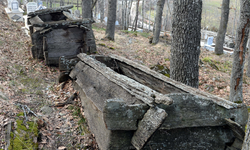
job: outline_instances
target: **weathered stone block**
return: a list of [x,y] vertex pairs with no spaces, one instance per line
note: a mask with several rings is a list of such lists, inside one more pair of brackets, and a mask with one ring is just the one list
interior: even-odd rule
[[[124,58],[112,55],[108,57],[104,56],[88,56],[84,54],[78,54],[80,60],[70,74],[70,76],[75,82],[76,87],[80,94],[81,100],[84,107],[84,111],[91,131],[95,136],[100,149],[105,150],[119,150],[136,149],[132,146],[131,141],[135,135],[136,131],[140,130],[144,132],[141,128],[140,120],[151,121],[145,118],[145,114],[150,108],[157,107],[164,111],[168,114],[166,118],[156,119],[156,126],[153,126],[154,130],[149,132],[144,135],[151,135],[151,138],[145,137],[145,143],[139,143],[138,150],[144,145],[143,149],[181,149],[185,150],[196,149],[202,150],[209,149],[223,150],[228,148],[233,149],[240,149],[242,142],[235,134],[231,127],[227,125],[225,118],[231,119],[239,125],[238,130],[242,131],[246,124],[248,116],[246,105],[234,103],[190,87],[170,79],[143,66]],[[161,124],[158,129],[158,123]]]

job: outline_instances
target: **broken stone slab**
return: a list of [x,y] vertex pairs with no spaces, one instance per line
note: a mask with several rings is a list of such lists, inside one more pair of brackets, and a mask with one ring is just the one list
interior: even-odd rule
[[[70,76],[74,81],[75,88],[80,92],[80,96],[89,125],[91,132],[96,135],[96,139],[100,149],[104,150],[109,149],[115,150],[136,149],[130,142],[134,134],[138,129],[138,122],[144,117],[150,106],[156,106],[164,110],[169,115],[161,124],[159,128],[150,137],[148,141],[143,147],[143,149],[150,149],[150,147],[161,149],[198,149],[204,147],[207,149],[223,149],[228,146],[225,144],[236,141],[237,138],[226,123],[224,119],[229,118],[235,121],[241,126],[245,126],[248,115],[246,105],[229,102],[225,100],[198,90],[172,80],[143,66],[143,67],[124,58],[119,58],[115,56],[88,56],[83,54],[79,54],[80,61],[76,64],[75,68],[71,71]],[[156,103],[156,97],[160,94],[173,100],[173,104]],[[152,90],[150,95],[147,93],[149,88]],[[243,143],[235,142],[235,145],[240,145]]]
[[127,105],[126,102],[122,99],[114,98],[116,99],[109,99],[105,101],[105,106],[103,112],[103,118],[105,123],[108,130],[137,130],[137,121],[142,119],[144,115],[149,108],[149,106],[145,104],[133,104]]
[[54,28],[62,28],[67,27],[71,25],[84,25],[94,23],[94,20],[90,19],[80,19],[76,20],[72,21],[73,20],[68,21],[64,20],[56,21],[53,22],[53,21],[50,22],[38,23],[33,24],[34,27],[38,27],[51,28],[49,27]]
[[34,17],[29,19],[29,20],[31,24],[40,23],[45,23],[37,16]]
[[165,118],[167,117],[167,113],[163,109],[156,107],[151,107],[146,113],[143,118],[138,124],[138,128],[134,134],[131,142],[134,147],[138,150],[142,149],[142,148],[144,145],[152,135],[160,126]]
[[34,11],[36,12],[31,12],[27,15],[33,17],[37,15],[44,15],[52,13],[60,12],[69,10],[69,9],[73,8],[73,5],[69,5],[67,6],[63,6],[56,8],[50,8]]

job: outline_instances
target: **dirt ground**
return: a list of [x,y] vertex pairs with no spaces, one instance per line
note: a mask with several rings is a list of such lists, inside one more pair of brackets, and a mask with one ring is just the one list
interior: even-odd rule
[[[84,111],[82,107],[79,98],[75,99],[74,104],[67,105],[63,107],[54,107],[55,105],[68,99],[75,92],[71,85],[71,81],[62,84],[58,84],[57,79],[59,72],[58,68],[46,66],[42,60],[35,60],[31,57],[30,50],[32,45],[29,37],[24,32],[22,28],[25,24],[14,22],[9,20],[4,10],[4,6],[0,4],[0,149],[4,149],[6,144],[5,138],[6,126],[10,122],[14,123],[18,120],[25,120],[36,123],[40,133],[35,137],[38,140],[32,142],[37,143],[38,149],[49,149],[53,150],[58,149],[99,149],[92,134],[88,130],[84,116]],[[117,30],[115,36],[115,41],[105,41],[101,39],[105,36],[104,25],[100,24],[95,24],[93,28],[96,40],[98,54],[106,55],[111,54],[116,54],[127,58],[146,66],[151,67],[157,64],[163,65],[169,68],[170,64],[170,45],[171,41],[169,36],[161,37],[161,42],[156,45],[149,44],[150,33],[142,33],[126,32]],[[199,75],[200,84],[199,89],[219,96],[228,99],[230,88],[230,77],[233,57],[229,55],[224,55],[218,56],[211,52],[207,51],[202,48],[200,57],[203,63],[200,64],[200,77]],[[250,78],[244,76],[243,83],[243,91],[244,103],[250,105]],[[25,109],[29,108],[32,112],[25,117],[23,114]],[[12,130],[15,130],[19,127],[15,124]],[[25,145],[27,141],[22,141],[21,145]],[[219,70],[214,69],[215,64]]]

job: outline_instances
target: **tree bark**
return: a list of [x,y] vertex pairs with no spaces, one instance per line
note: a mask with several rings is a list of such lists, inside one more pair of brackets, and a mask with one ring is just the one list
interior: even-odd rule
[[[246,75],[249,77],[250,77],[250,50],[248,50],[248,61],[247,59],[248,62]],[[250,46],[250,45],[249,44],[249,46]]]
[[165,2],[165,0],[158,0],[157,5],[156,11],[155,24],[155,31],[154,29],[152,44],[157,44],[159,42],[159,38],[161,29],[162,19],[162,15]]
[[134,0],[129,0],[127,13],[126,16],[127,14],[126,19],[126,25],[125,30],[128,30],[129,25],[130,21],[130,17],[131,9],[133,1]]
[[142,0],[142,29],[144,28],[144,24],[145,10],[145,0]]
[[250,148],[250,116],[248,119],[247,128],[245,134],[244,142],[243,143],[242,150],[249,150]]
[[171,56],[170,65],[170,77],[175,80],[196,88],[198,88],[199,82],[198,75],[199,77],[199,68],[198,63],[200,52],[200,42],[201,34],[200,36],[201,24],[202,0],[182,0],[180,1],[174,1],[173,11],[172,34]]
[[104,0],[98,0],[98,6],[100,14],[100,21],[103,22],[104,20]]
[[107,22],[106,33],[105,37],[109,39],[110,40],[114,41],[115,29],[116,13],[117,4],[117,0],[109,0],[108,11],[108,18]]
[[152,5],[152,1],[150,0],[150,5],[149,10],[150,8],[149,17],[149,24],[148,29],[150,32],[151,28],[151,13]]
[[60,0],[60,6],[64,6],[64,0]]
[[221,14],[221,18],[220,23],[219,30],[217,34],[216,40],[215,51],[216,54],[219,55],[223,54],[223,46],[225,38],[225,33],[226,35],[228,21],[229,11],[230,9],[229,8],[230,0],[223,0],[222,5]]
[[138,30],[137,29],[137,25],[139,12],[139,4],[140,0],[138,0],[136,7],[136,15],[134,21],[133,25],[134,23],[134,31]]
[[[90,23],[87,27],[91,30],[87,32],[87,42],[86,40],[88,48],[88,53],[95,53],[96,51],[96,46],[94,34],[92,29],[92,25]],[[93,19],[92,16],[93,16],[92,13],[92,0],[82,0],[82,19],[89,18]]]
[[241,0],[240,13],[240,23],[237,29],[236,43],[234,51],[233,66],[231,75],[230,88],[230,101],[237,102],[242,102],[243,100],[242,90],[242,86],[243,72],[245,59],[246,47],[248,39],[249,29],[250,25],[249,21],[250,7],[250,1],[248,0]]
[[52,0],[50,0],[50,8],[52,8],[52,4],[53,4]]

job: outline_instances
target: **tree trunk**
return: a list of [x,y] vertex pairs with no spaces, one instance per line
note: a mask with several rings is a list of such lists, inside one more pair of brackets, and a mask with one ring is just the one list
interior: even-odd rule
[[134,25],[134,31],[138,30],[137,29],[137,25],[139,12],[139,4],[140,0],[138,0],[136,7],[136,15],[134,21],[133,25],[134,23],[133,27]]
[[100,14],[100,21],[103,22],[104,20],[104,0],[98,0],[98,6]]
[[198,88],[199,82],[199,68],[198,63],[200,51],[200,42],[201,34],[200,36],[201,26],[202,0],[183,0],[181,1],[174,1],[173,11],[172,34],[171,56],[170,65],[170,77],[175,80],[196,88]]
[[[248,61],[248,65],[247,65],[247,72],[246,72],[246,75],[249,77],[250,77],[250,48],[248,49],[248,60],[247,60]],[[250,44],[249,47],[250,47]],[[249,40],[250,41],[250,40]],[[250,43],[250,42],[249,43]]]
[[[97,14],[98,8],[97,6],[99,6],[95,4],[94,8],[95,10],[94,17],[97,18]],[[96,0],[96,2],[97,2],[97,1]]]
[[53,4],[52,0],[50,0],[50,8],[52,8],[52,2]]
[[152,5],[152,1],[150,0],[150,6],[149,10],[150,8],[149,19],[149,24],[148,29],[150,32],[151,28],[151,13]]
[[156,11],[155,22],[155,31],[154,29],[152,44],[157,44],[159,41],[159,37],[161,29],[162,19],[162,15],[165,2],[165,0],[158,0],[157,5]]
[[249,22],[250,6],[250,1],[248,0],[241,0],[240,19],[240,23],[237,29],[236,43],[234,51],[233,66],[231,75],[230,88],[230,101],[237,102],[242,102],[243,100],[242,89],[242,85],[243,73],[245,57],[247,41],[248,41],[248,37],[250,24]]
[[114,41],[115,29],[116,13],[117,4],[117,0],[109,0],[108,11],[108,18],[107,22],[106,33],[105,37],[109,39],[110,40]]
[[223,0],[222,5],[221,14],[221,18],[220,23],[219,30],[217,34],[216,41],[215,52],[218,56],[219,55],[223,54],[223,46],[225,38],[225,33],[226,35],[228,21],[229,11],[230,10],[229,7],[230,0]]
[[[95,53],[96,51],[96,46],[94,34],[92,29],[92,25],[90,23],[87,27],[91,30],[87,32],[87,39],[88,53]],[[93,19],[92,18],[92,0],[82,0],[82,19],[89,18]]]
[[124,18],[125,14],[124,9],[125,11],[124,6],[124,1],[122,1],[122,9],[121,7],[122,11],[121,24],[123,31],[124,29],[124,24],[125,16]]
[[144,28],[144,24],[145,10],[145,0],[142,0],[142,29]]
[[64,0],[60,0],[60,6],[64,6]]
[[127,13],[126,20],[127,18],[126,22],[126,26],[125,30],[128,30],[130,22],[130,17],[131,9],[133,1],[134,0],[129,0]]
[[249,150],[250,148],[250,113],[249,116],[247,125],[247,129],[246,129],[244,141],[242,146],[242,150]]
[[122,16],[123,20],[123,27],[122,25],[123,30],[127,30],[126,29],[127,24],[126,26],[127,21],[126,23],[127,18],[126,20],[127,16],[127,10],[128,6],[127,3],[128,5],[127,1],[128,0],[126,0],[124,5],[125,5],[123,8],[123,18]]

